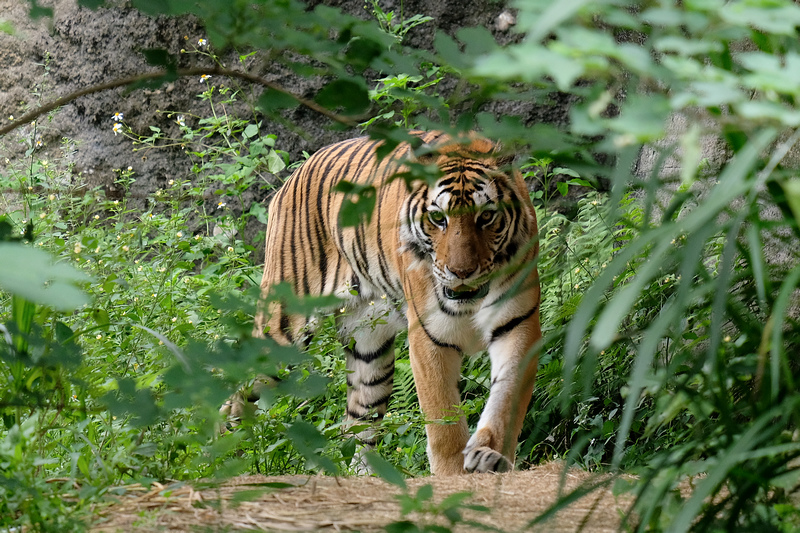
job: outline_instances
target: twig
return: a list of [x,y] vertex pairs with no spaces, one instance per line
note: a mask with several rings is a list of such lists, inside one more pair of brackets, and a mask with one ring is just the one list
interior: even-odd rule
[[[210,75],[223,76],[245,80],[289,96],[302,105],[334,121],[353,128],[358,124],[351,118],[335,113],[311,100],[298,96],[280,85],[255,75],[240,71],[227,69],[219,67],[197,67],[188,69],[178,69],[173,73],[180,77],[203,75]],[[79,90],[45,104],[23,115],[7,125],[0,127],[0,137],[28,123],[42,115],[67,104],[83,96],[144,81],[156,79],[169,75],[169,71],[162,70],[118,79]]]

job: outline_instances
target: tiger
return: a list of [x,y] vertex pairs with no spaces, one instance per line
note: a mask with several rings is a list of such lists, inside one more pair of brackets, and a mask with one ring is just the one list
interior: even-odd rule
[[[290,176],[271,201],[266,232],[266,252],[261,289],[264,302],[274,284],[288,283],[297,295],[339,295],[345,302],[335,309],[337,333],[346,353],[347,382],[346,423],[350,425],[379,422],[387,412],[395,368],[395,336],[406,327],[410,361],[420,406],[426,422],[427,454],[432,475],[454,475],[469,472],[501,472],[513,468],[517,441],[532,393],[537,369],[537,348],[540,336],[537,220],[526,184],[495,143],[476,134],[459,137],[436,131],[411,133],[424,145],[417,158],[410,142],[400,143],[388,156],[380,158],[375,154],[382,141],[360,136],[321,148]],[[487,349],[491,364],[490,392],[474,433],[470,436],[466,418],[458,408],[462,359]],[[311,319],[288,313],[280,300],[262,305],[255,318],[255,334],[268,335],[281,344],[301,343],[307,334]],[[343,180],[360,187],[374,187],[374,211],[354,226],[344,226],[339,215],[344,202],[355,200],[335,189]],[[437,181],[398,178],[409,173],[409,160],[438,167]],[[357,434],[366,450],[376,445],[376,432],[369,428]]]

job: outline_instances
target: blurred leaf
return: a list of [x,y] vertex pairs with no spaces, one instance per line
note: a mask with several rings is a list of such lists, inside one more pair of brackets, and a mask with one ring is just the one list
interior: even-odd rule
[[142,49],[141,52],[149,65],[163,67],[169,71],[174,71],[177,67],[177,58],[164,49]]
[[30,5],[29,12],[29,16],[34,20],[38,19],[42,17],[53,17],[53,9],[49,7],[44,7],[40,6],[38,0],[28,0]]
[[376,190],[374,186],[370,185],[355,184],[344,180],[337,183],[334,190],[345,194],[339,214],[339,220],[342,227],[350,227],[365,223],[369,224],[375,207],[376,199]]
[[32,302],[48,306],[59,311],[70,311],[90,302],[89,298],[77,285],[91,280],[90,276],[65,263],[57,263],[45,252],[20,243],[0,242],[0,255],[3,259],[0,265],[0,286],[8,292],[22,297]]
[[257,107],[266,113],[281,109],[295,108],[298,105],[298,101],[290,95],[267,87],[262,93],[258,100]]
[[406,489],[407,487],[404,477],[396,468],[379,455],[373,452],[366,452],[364,456],[371,469],[381,478],[390,483],[403,489]]
[[337,474],[338,470],[335,464],[330,458],[321,455],[328,442],[326,438],[312,425],[302,421],[297,421],[287,428],[286,435],[291,441],[296,450],[307,460],[309,468],[320,467],[330,474]]
[[335,110],[341,108],[347,114],[356,115],[362,113],[368,109],[370,105],[370,101],[368,92],[362,83],[353,80],[345,79],[338,79],[329,83],[317,94],[316,101],[320,104],[330,109]]

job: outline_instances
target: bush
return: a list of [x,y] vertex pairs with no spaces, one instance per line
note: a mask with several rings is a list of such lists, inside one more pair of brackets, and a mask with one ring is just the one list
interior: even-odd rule
[[[631,527],[674,531],[790,528],[796,519],[789,504],[797,486],[797,388],[795,295],[800,267],[768,262],[767,242],[796,249],[800,208],[796,173],[782,163],[796,146],[800,7],[791,2],[577,3],[566,5],[538,0],[517,1],[519,39],[501,48],[486,28],[461,28],[454,37],[437,33],[432,53],[402,46],[405,25],[373,5],[384,25],[353,19],[323,5],[309,11],[299,2],[161,4],[133,1],[132,5],[152,14],[194,13],[205,23],[213,46],[260,50],[312,60],[290,62],[300,75],[323,75],[328,82],[315,102],[301,102],[348,126],[374,102],[374,112],[364,120],[368,132],[391,146],[407,137],[397,126],[459,130],[475,128],[533,157],[533,166],[562,175],[555,192],[602,182],[611,184],[608,196],[590,192],[567,216],[553,212],[551,187],[533,193],[540,209],[545,340],[534,409],[527,420],[520,457],[524,462],[564,456],[590,467],[638,472]],[[69,517],[70,501],[32,495],[54,493],[34,472],[66,478],[99,491],[120,479],[233,472],[244,465],[224,460],[237,445],[247,450],[241,460],[262,471],[289,468],[291,453],[302,454],[308,467],[334,471],[352,459],[353,443],[344,439],[330,446],[323,437],[337,436],[343,384],[334,377],[326,396],[310,398],[324,376],[338,368],[335,346],[323,335],[308,354],[285,353],[272,345],[270,360],[260,360],[245,323],[254,298],[246,290],[257,277],[236,234],[246,217],[264,218],[260,207],[232,215],[199,209],[197,192],[180,181],[154,198],[139,231],[128,224],[137,214],[93,191],[73,197],[57,188],[69,171],[36,159],[36,136],[30,136],[30,161],[2,179],[20,195],[2,238],[22,233],[56,256],[70,259],[96,281],[88,286],[96,302],[89,309],[71,289],[83,276],[58,265],[50,295],[15,295],[4,300],[5,378],[15,386],[4,394],[4,515],[41,525],[49,516]],[[234,121],[230,134],[215,114],[193,126],[180,125],[184,143],[208,136],[230,141],[226,148],[195,151],[198,184],[208,179],[234,202],[261,171],[280,172],[287,161],[256,121]],[[270,399],[260,406],[265,413],[234,438],[211,440],[212,409],[185,410],[209,390],[223,397],[235,386],[227,376],[291,360],[291,387],[308,390],[309,397]],[[410,471],[421,453],[419,423],[402,357],[398,365],[398,399],[381,446]],[[495,102],[548,97],[565,93],[573,103],[567,125],[523,124],[521,118],[487,113]],[[466,413],[479,412],[487,368],[478,358],[465,366]],[[732,157],[715,169],[703,162],[699,140],[708,134],[721,138]],[[271,87],[259,101],[260,113],[282,120],[281,109],[300,103]],[[645,144],[659,155],[649,172],[630,171]],[[688,119],[688,129],[668,138],[665,125],[674,113]],[[173,77],[175,60],[151,56]],[[160,130],[153,133],[136,141],[157,144],[165,140]],[[189,374],[202,385],[194,394],[185,388]],[[678,161],[679,171],[669,174],[667,159]],[[36,446],[36,457],[20,453],[25,446]],[[39,255],[40,269],[54,268]],[[274,438],[249,441],[251,433]],[[570,171],[548,169],[551,161]],[[107,404],[118,420],[104,415]]]

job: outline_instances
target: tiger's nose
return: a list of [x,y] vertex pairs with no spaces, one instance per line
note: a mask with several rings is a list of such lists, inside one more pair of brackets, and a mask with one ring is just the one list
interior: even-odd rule
[[472,276],[477,270],[477,266],[471,267],[467,267],[451,269],[449,266],[445,266],[445,270],[448,276],[452,276],[461,279],[466,279]]

